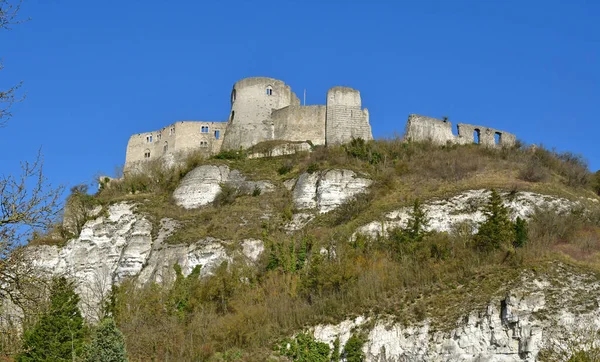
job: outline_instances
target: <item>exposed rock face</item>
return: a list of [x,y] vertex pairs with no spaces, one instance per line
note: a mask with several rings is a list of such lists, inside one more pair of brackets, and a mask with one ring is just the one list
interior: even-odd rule
[[228,184],[241,189],[247,190],[251,192],[256,188],[260,189],[262,193],[273,191],[275,188],[271,183],[264,181],[246,181],[245,177],[237,170],[231,170],[226,166],[202,165],[189,172],[182,180],[180,184],[174,192],[173,196],[177,204],[187,209],[197,208],[212,203],[221,191],[221,184]]
[[[430,219],[428,229],[440,232],[450,231],[454,225],[464,222],[471,223],[475,232],[478,224],[486,220],[482,211],[482,206],[486,204],[489,198],[490,190],[470,190],[448,199],[433,201],[422,206]],[[560,213],[577,206],[578,202],[573,202],[566,199],[528,192],[517,192],[511,199],[504,192],[505,205],[510,209],[513,220],[518,217],[527,218],[538,208],[555,210]],[[412,208],[406,207],[401,209],[387,213],[384,220],[372,222],[359,228],[357,232],[368,236],[375,237],[379,235],[386,235],[387,230],[405,226]]]
[[356,195],[360,193],[366,192],[372,181],[369,179],[358,177],[354,171],[335,169],[321,172],[304,173],[298,178],[293,191],[293,197],[296,208],[301,209],[317,209],[321,213],[325,213],[333,210]]
[[[202,265],[201,276],[207,275],[224,261],[232,261],[233,254],[225,248],[228,242],[208,237],[189,245],[171,245],[163,242],[177,227],[177,221],[163,218],[157,237],[152,239],[152,225],[144,216],[134,212],[134,204],[120,203],[109,207],[107,218],[102,216],[85,224],[79,238],[70,240],[64,247],[48,246],[31,246],[29,253],[32,263],[47,275],[67,275],[73,277],[78,283],[77,289],[84,303],[82,310],[89,318],[94,318],[93,311],[103,294],[109,291],[112,284],[118,284],[128,277],[137,277],[140,284],[173,280],[174,276],[173,265],[178,262],[184,275],[188,275],[198,265]],[[249,239],[242,242],[240,250],[234,252],[247,257],[249,261],[256,261],[264,249],[261,240]]]
[[493,301],[486,307],[478,311],[474,311],[457,321],[455,326],[445,331],[433,327],[430,320],[407,326],[387,318],[372,320],[367,325],[368,318],[360,317],[333,325],[319,325],[311,330],[317,340],[327,343],[332,347],[335,339],[339,338],[341,347],[345,344],[356,327],[362,328],[368,337],[363,349],[367,361],[388,362],[413,361],[535,361],[542,349],[568,349],[570,340],[584,338],[600,328],[600,310],[598,306],[598,290],[600,284],[595,276],[572,272],[560,264],[556,266],[561,285],[546,276],[537,276],[530,272],[523,274],[520,284],[508,292],[505,298]]

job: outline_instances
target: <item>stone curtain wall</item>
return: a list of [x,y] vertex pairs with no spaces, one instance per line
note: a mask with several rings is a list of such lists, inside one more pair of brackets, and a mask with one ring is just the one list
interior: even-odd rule
[[[250,147],[263,141],[275,139],[271,116],[273,110],[280,109],[292,105],[299,105],[299,99],[284,82],[270,78],[244,78],[235,84],[232,91],[232,105],[230,113],[227,134],[223,142],[223,149],[228,150]],[[269,94],[266,89],[272,90]]]
[[282,109],[273,111],[272,118],[274,129],[274,139],[278,140],[295,141],[305,141],[309,140],[315,145],[325,145],[325,139],[326,105],[312,105],[310,106],[289,106]]
[[349,142],[353,138],[361,138],[365,140],[369,140],[373,139],[371,129],[369,122],[369,114],[367,109],[362,110],[360,92],[351,88],[345,87],[334,87],[329,90],[327,96],[326,138],[326,144],[341,144]]
[[515,145],[516,141],[516,135],[487,127],[460,123],[456,126],[458,135],[453,135],[451,122],[433,118],[413,114],[408,117],[404,139],[415,141],[430,141],[436,144],[444,145],[449,142],[460,144],[465,144],[476,143],[475,134],[479,134],[479,144],[489,147],[510,147]]

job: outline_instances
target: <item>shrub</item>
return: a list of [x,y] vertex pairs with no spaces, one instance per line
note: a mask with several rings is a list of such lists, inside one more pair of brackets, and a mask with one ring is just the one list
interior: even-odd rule
[[216,207],[233,204],[240,195],[240,190],[234,186],[229,184],[221,184],[220,186],[221,190],[214,199],[213,204]]
[[124,338],[117,326],[112,318],[105,318],[100,324],[96,330],[90,345],[87,349],[85,360],[87,362],[127,362],[127,357]]
[[313,337],[307,334],[299,334],[292,340],[288,340],[283,342],[280,348],[280,353],[292,359],[292,361],[301,362],[329,362],[330,349],[328,344],[316,341]]
[[216,159],[237,160],[241,160],[246,158],[246,153],[245,151],[240,149],[241,150],[224,150],[213,157]]
[[372,193],[368,192],[364,193],[361,193],[355,196],[351,199],[342,204],[335,212],[335,217],[333,221],[333,225],[336,226],[351,221],[359,215],[368,208],[371,203],[373,199]]
[[514,225],[514,231],[515,233],[513,245],[516,247],[524,247],[528,240],[528,236],[527,223],[523,218],[517,217],[517,218]]
[[373,165],[378,164],[383,158],[381,154],[373,149],[373,142],[367,142],[361,138],[352,138],[351,142],[343,146],[346,153],[350,156],[369,163]]
[[363,362],[365,359],[365,354],[363,353],[362,348],[365,343],[364,337],[355,333],[348,340],[344,348],[344,356],[346,362]]
[[255,187],[252,192],[252,196],[255,197],[260,196],[262,191],[261,192],[261,188],[259,186],[255,186]]
[[31,330],[25,331],[23,339],[23,352],[16,356],[16,361],[22,362],[45,361],[71,361],[81,356],[83,350],[85,333],[82,315],[78,309],[79,297],[74,290],[74,284],[63,277],[58,277],[53,279],[50,291],[50,306]]
[[486,219],[479,227],[478,231],[474,238],[475,246],[481,250],[486,250],[497,249],[511,245],[514,240],[514,227],[508,216],[508,210],[503,204],[501,196],[493,189],[492,189],[489,201],[484,210],[484,214]]
[[306,171],[310,174],[311,174],[318,171],[319,169],[319,164],[315,162],[314,162],[310,164],[309,165]]
[[550,174],[547,168],[537,159],[533,158],[522,168],[518,176],[521,180],[529,182],[541,182],[545,181],[549,178]]
[[290,161],[285,161],[282,166],[279,167],[277,171],[279,175],[284,175],[290,172],[293,168],[293,163]]
[[592,188],[597,195],[600,195],[600,169],[593,174],[591,184],[592,184]]

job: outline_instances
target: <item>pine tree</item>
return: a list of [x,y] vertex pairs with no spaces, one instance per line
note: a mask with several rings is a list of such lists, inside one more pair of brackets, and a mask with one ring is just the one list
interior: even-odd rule
[[83,348],[85,335],[83,319],[78,307],[79,297],[75,292],[73,282],[69,281],[63,277],[58,277],[53,280],[50,291],[50,307],[41,317],[31,330],[25,332],[23,351],[16,357],[16,361],[22,362],[37,361],[71,361],[80,356]]
[[483,250],[498,249],[502,247],[510,248],[515,239],[514,226],[509,217],[509,211],[503,204],[502,198],[496,191],[492,189],[489,201],[484,210],[484,214],[486,219],[479,227],[478,231],[474,238],[475,244],[479,249]]
[[527,222],[518,216],[517,218],[514,225],[515,235],[515,239],[513,243],[514,247],[522,247],[527,243],[528,239],[528,235]]
[[101,322],[96,331],[93,339],[88,349],[85,361],[88,362],[127,362],[125,343],[123,336],[112,318],[106,318]]
[[426,234],[425,228],[426,229],[429,223],[429,219],[419,199],[416,199],[413,204],[413,208],[411,214],[410,212],[409,217],[405,231],[410,241],[417,242],[421,242]]

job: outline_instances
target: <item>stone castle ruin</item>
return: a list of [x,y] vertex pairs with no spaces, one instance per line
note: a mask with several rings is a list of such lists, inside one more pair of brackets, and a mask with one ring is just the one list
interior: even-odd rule
[[[271,78],[255,77],[243,79],[234,84],[231,94],[231,106],[228,122],[180,121],[159,130],[132,135],[129,140],[126,154],[125,171],[131,171],[148,161],[159,159],[174,161],[183,154],[193,151],[200,151],[209,156],[228,150],[246,149],[265,141],[278,141],[289,142],[284,152],[294,152],[294,143],[308,142],[314,145],[327,145],[348,143],[354,138],[373,140],[368,109],[362,107],[360,92],[352,88],[336,86],[327,91],[326,105],[301,105],[299,99],[289,86],[282,81]],[[431,141],[437,144],[455,143],[460,144],[479,143],[485,146],[497,147],[512,146],[517,141],[515,136],[505,132],[485,127],[459,123],[457,127],[457,135],[453,134],[452,125],[449,121],[415,115],[410,115],[406,126],[405,139],[415,141]],[[298,150],[307,148],[297,147]]]
[[282,81],[270,78],[256,77],[243,79],[234,84],[231,94],[231,108],[227,122],[180,121],[156,131],[142,133],[131,136],[128,143],[126,156],[125,171],[130,170],[140,163],[164,157],[175,157],[179,154],[191,151],[204,151],[209,156],[224,150],[232,150],[245,149],[265,141],[310,142],[314,145],[341,144],[349,142],[353,138],[373,139],[367,109],[362,108],[360,92],[349,87],[335,87],[328,90],[326,105],[301,105],[299,99],[289,86]]
[[457,125],[457,135],[454,135],[451,123],[445,119],[443,120],[412,114],[408,119],[405,132],[404,139],[415,141],[430,141],[436,144],[444,145],[448,143],[463,144],[468,144],[475,143],[490,147],[510,147],[515,145],[516,141],[516,136],[512,134],[502,131],[482,126],[459,123]]

